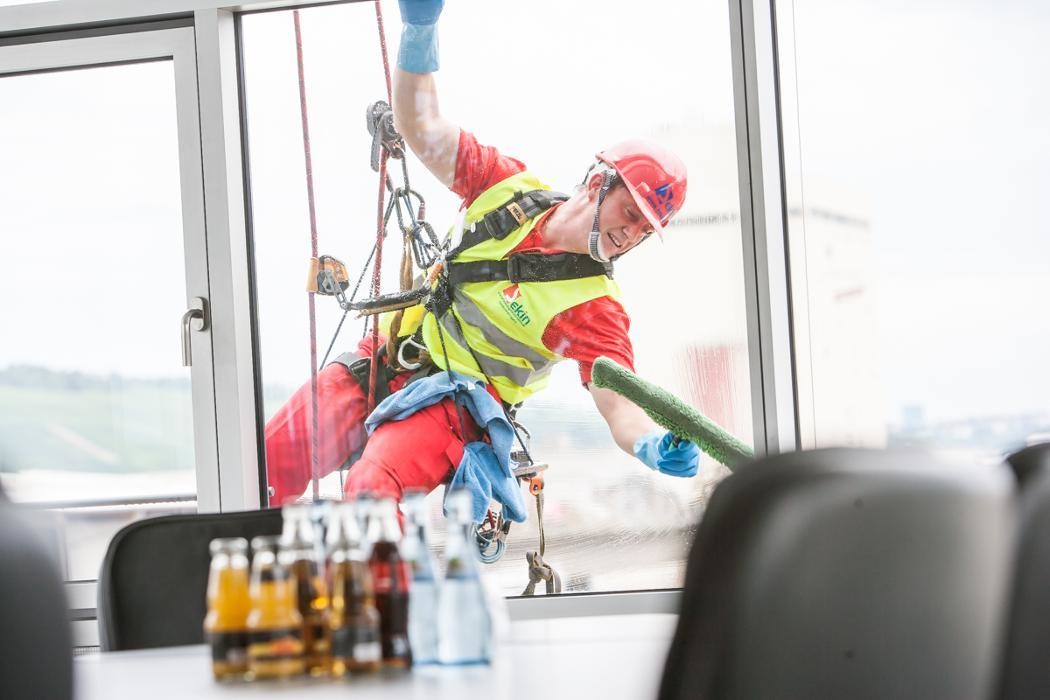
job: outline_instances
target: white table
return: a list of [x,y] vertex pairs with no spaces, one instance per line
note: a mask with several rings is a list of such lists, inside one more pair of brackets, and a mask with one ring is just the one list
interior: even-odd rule
[[303,679],[281,682],[229,684],[212,681],[208,647],[194,646],[85,655],[74,658],[77,700],[238,699],[280,695],[291,699],[418,700],[644,700],[655,698],[666,653],[677,618],[674,614],[608,616],[521,621],[512,623],[492,665],[454,668],[424,666],[407,673],[348,679]]

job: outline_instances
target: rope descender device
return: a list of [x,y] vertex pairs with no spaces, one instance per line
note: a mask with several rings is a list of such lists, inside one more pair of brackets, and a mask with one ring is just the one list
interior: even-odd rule
[[306,291],[326,296],[332,296],[341,297],[349,286],[349,279],[346,267],[340,260],[328,255],[323,255],[310,259],[310,265]]
[[395,128],[393,113],[389,104],[382,99],[371,104],[366,110],[366,123],[368,132],[373,138],[371,148],[371,167],[377,173],[380,169],[380,158],[383,151],[391,158],[404,160],[404,140]]

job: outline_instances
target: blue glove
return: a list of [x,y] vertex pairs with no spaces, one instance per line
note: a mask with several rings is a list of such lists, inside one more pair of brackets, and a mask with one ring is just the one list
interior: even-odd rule
[[436,23],[443,9],[444,0],[398,0],[403,23],[418,25],[432,25]]
[[693,442],[683,439],[674,444],[675,436],[670,432],[655,430],[639,438],[633,446],[634,455],[647,466],[662,473],[678,477],[691,477],[696,475],[699,466],[700,450]]
[[436,24],[444,5],[444,0],[399,0],[403,26],[397,62],[402,69],[415,73],[433,73],[439,68],[438,55],[438,41]]

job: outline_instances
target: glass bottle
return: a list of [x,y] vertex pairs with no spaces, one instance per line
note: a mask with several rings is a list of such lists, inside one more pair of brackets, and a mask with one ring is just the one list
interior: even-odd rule
[[376,602],[380,615],[380,626],[383,666],[392,669],[409,669],[412,664],[412,654],[408,636],[409,571],[406,562],[400,557],[399,544],[401,532],[397,517],[397,503],[391,499],[382,499],[374,504],[369,522],[368,539],[372,547],[369,563],[375,587]]
[[327,540],[329,556],[330,600],[328,623],[330,633],[333,675],[341,676],[347,673],[365,673],[378,671],[381,665],[382,655],[380,640],[380,617],[375,601],[373,584],[370,569],[360,550],[361,535],[354,504],[348,502],[334,505],[330,519]]
[[275,536],[260,536],[252,539],[253,557],[249,590],[250,608],[247,620],[248,638],[248,665],[250,677],[257,679],[286,678],[304,673],[303,619],[297,609],[294,581],[278,555],[280,546],[279,538]]
[[245,538],[219,538],[211,541],[209,548],[211,557],[207,591],[208,610],[203,624],[206,638],[211,648],[213,675],[218,680],[244,679],[248,669],[247,652],[247,619],[249,612],[249,564],[247,555],[248,543]]
[[414,664],[437,663],[438,639],[437,614],[440,577],[429,543],[429,529],[426,498],[426,492],[422,490],[410,490],[405,493],[403,503],[405,511],[405,533],[401,548],[402,557],[408,565],[411,575],[408,621],[408,633]]
[[491,658],[493,631],[492,617],[480,578],[477,560],[477,549],[472,536],[473,529],[472,498],[468,490],[462,489],[451,492],[446,499],[446,510],[449,518],[446,546],[446,575],[441,587],[438,609],[438,656],[440,663],[454,665],[488,663]]
[[283,524],[281,542],[291,576],[295,587],[297,608],[303,619],[304,660],[307,672],[314,676],[327,674],[330,666],[330,644],[326,617],[328,605],[328,597],[322,573],[323,562],[318,560],[319,538],[313,521],[315,506],[311,504],[292,504],[282,507]]
[[352,501],[354,505],[353,510],[361,537],[358,548],[366,561],[370,558],[372,550],[372,542],[368,539],[371,531],[370,523],[377,500],[371,493],[366,491],[359,494]]

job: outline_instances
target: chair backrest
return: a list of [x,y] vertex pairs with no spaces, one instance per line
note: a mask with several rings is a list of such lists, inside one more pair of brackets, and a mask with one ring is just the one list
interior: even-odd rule
[[46,540],[25,514],[20,512],[0,494],[0,657],[0,698],[63,700],[73,697],[72,645],[68,606],[59,569],[49,552]]
[[949,465],[921,452],[885,452],[857,449],[831,449],[781,455],[741,466],[716,489],[702,519],[688,560],[681,613],[660,688],[660,700],[692,698],[918,698],[930,700],[986,697],[993,690],[997,644],[1005,606],[1013,526],[1012,479],[1007,469],[963,464]]
[[1050,605],[1047,601],[1050,594],[1050,443],[1028,447],[1010,456],[1007,460],[1016,472],[1021,489],[1019,500],[1021,519],[1017,550],[1009,623],[1005,640],[999,688],[999,699],[1006,700],[1050,697]]
[[162,516],[137,521],[120,530],[111,541],[102,565],[98,591],[98,611],[101,648],[106,651],[147,648],[202,643],[204,639],[202,624],[206,610],[206,589],[210,563],[209,544],[214,537],[251,537],[267,534],[280,534],[282,522],[279,508],[256,511]]

